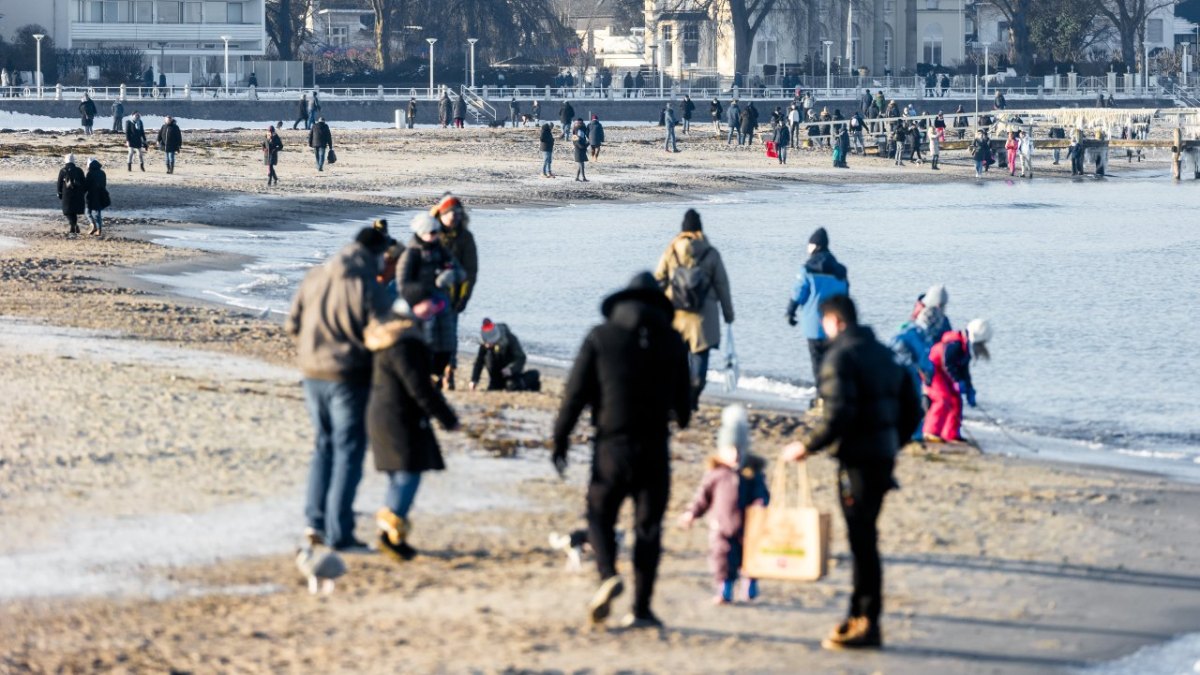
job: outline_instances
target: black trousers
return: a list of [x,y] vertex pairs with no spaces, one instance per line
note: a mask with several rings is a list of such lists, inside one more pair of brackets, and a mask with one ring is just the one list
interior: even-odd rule
[[825,354],[828,349],[828,340],[819,340],[809,339],[808,344],[815,385],[819,385],[819,379],[821,364]]
[[893,462],[887,461],[867,467],[840,466],[839,471],[840,501],[847,528],[849,543],[853,559],[853,591],[851,595],[848,617],[865,617],[877,622],[882,612],[882,565],[878,549],[878,537],[877,520],[880,514],[885,494],[893,485],[892,478]]
[[707,377],[710,361],[711,349],[698,352],[689,352],[688,357],[692,395],[692,411],[698,410],[701,395],[707,385]]
[[75,213],[66,215],[69,225],[69,233],[77,233],[80,231],[78,225],[78,217]]
[[615,525],[622,503],[628,498],[633,499],[636,538],[633,550],[635,582],[634,615],[642,616],[648,615],[661,554],[662,521],[669,501],[670,475],[667,437],[664,432],[662,439],[639,439],[620,437],[597,440],[587,500],[589,540],[594,550],[599,573],[602,581],[616,574],[617,545],[615,535]]

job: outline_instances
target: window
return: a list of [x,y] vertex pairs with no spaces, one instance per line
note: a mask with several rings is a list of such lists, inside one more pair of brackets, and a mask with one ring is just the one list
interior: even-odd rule
[[343,26],[330,26],[328,33],[328,43],[333,46],[343,47],[349,45],[349,32],[347,27]]
[[774,40],[761,40],[756,43],[756,49],[757,63],[761,65],[771,65],[777,63],[777,58],[776,54],[777,48],[777,42]]
[[884,0],[883,5],[883,11],[885,15],[889,15],[895,13],[895,4],[894,0]]
[[891,59],[893,39],[890,37],[885,37],[883,40],[881,58],[882,63],[885,70],[890,69],[891,65]]
[[1007,44],[1009,37],[1009,23],[1006,21],[1001,21],[997,23],[997,36],[996,41]]
[[660,33],[662,44],[662,63],[663,67],[669,67],[673,65],[674,47],[672,38],[673,34],[673,27],[670,25],[665,25],[661,27]]
[[1164,23],[1163,19],[1150,19],[1147,24],[1147,32],[1146,41],[1153,43],[1163,43]]
[[134,3],[134,21],[138,23],[153,23],[153,3],[148,0],[141,0]]
[[184,23],[201,23],[202,19],[202,12],[203,4],[200,2],[187,2],[184,7]]
[[939,10],[939,0],[926,0],[926,10]]
[[158,0],[157,5],[157,23],[164,24],[177,24],[182,22],[182,3],[177,0]]
[[89,0],[81,4],[81,22],[92,23],[121,23],[129,21],[129,5],[128,1],[108,0]]
[[933,23],[926,26],[923,38],[923,63],[938,65],[942,64],[943,32],[940,24]]
[[243,24],[244,4],[239,2],[229,2],[227,5],[226,22],[232,24]]
[[699,50],[700,34],[699,25],[694,22],[684,24],[682,33],[683,45],[683,62],[686,64],[697,64],[699,61]]

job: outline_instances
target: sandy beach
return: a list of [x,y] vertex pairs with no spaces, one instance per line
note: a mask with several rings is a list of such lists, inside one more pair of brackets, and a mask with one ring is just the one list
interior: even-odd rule
[[[311,437],[291,344],[276,320],[178,296],[132,275],[150,270],[162,275],[237,261],[154,244],[147,231],[182,227],[297,228],[314,221],[360,219],[429,202],[449,188],[476,206],[660,201],[695,194],[770,188],[790,182],[960,182],[974,176],[964,157],[947,158],[941,171],[851,156],[849,171],[829,169],[829,154],[797,152],[786,169],[754,150],[730,150],[709,132],[681,138],[679,155],[662,152],[656,129],[611,129],[600,161],[588,164],[589,184],[539,178],[535,130],[337,132],[338,164],[318,175],[301,132],[285,131],[280,187],[267,190],[257,131],[188,133],[175,175],[165,175],[160,154],[148,153],[147,173],[125,171],[123,146],[109,136],[0,133],[0,429],[0,673],[49,672],[631,672],[1042,673],[1081,668],[1200,631],[1199,486],[1149,476],[979,454],[945,454],[909,447],[897,463],[901,490],[890,495],[881,522],[886,579],[885,652],[866,655],[823,653],[818,642],[844,612],[850,586],[848,552],[840,516],[834,518],[831,575],[817,584],[766,582],[758,604],[712,608],[703,529],[669,530],[655,608],[669,628],[659,633],[587,632],[582,617],[595,575],[568,571],[546,536],[581,526],[589,450],[581,428],[567,482],[554,475],[545,445],[561,384],[552,378],[543,394],[452,394],[465,430],[440,436],[450,470],[429,479],[415,510],[413,542],[426,554],[403,568],[377,555],[348,555],[350,572],[331,597],[311,597],[293,566]],[[67,240],[52,181],[66,151],[105,162],[114,203],[103,239]],[[691,500],[720,417],[712,406],[675,438],[671,515]],[[791,413],[757,411],[752,416],[756,452],[772,457],[804,419]],[[384,485],[369,465],[358,499],[359,537],[368,538]],[[836,513],[832,462],[822,456],[811,463],[819,506]],[[556,171],[573,176],[566,145],[556,147]],[[1052,179],[1067,176],[1066,164],[1037,170]]]

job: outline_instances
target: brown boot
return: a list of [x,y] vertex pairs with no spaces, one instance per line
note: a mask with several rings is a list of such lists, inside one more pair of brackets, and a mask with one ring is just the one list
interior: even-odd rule
[[851,617],[835,628],[827,638],[822,641],[822,648],[829,650],[882,649],[882,636],[878,623],[865,617]]

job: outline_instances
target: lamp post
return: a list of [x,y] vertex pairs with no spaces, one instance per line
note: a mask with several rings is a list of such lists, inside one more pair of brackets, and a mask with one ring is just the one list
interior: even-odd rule
[[475,65],[475,46],[479,39],[475,38],[469,38],[468,41],[470,45],[470,85],[473,90],[475,87],[475,74],[476,70]]
[[657,54],[658,46],[657,44],[653,44],[648,46],[651,51],[652,57],[651,64],[655,71],[658,69],[658,59]]
[[[663,89],[664,91],[664,75],[663,68],[658,66],[659,84],[659,94],[660,98],[664,96]],[[662,41],[660,36],[660,46],[663,48],[661,53],[664,60],[666,55],[665,50],[665,46]]]
[[429,95],[430,99],[434,99],[434,84],[435,80],[434,59],[434,46],[437,41],[437,38],[427,38],[427,42],[429,45],[429,66],[430,74]]
[[983,67],[983,77],[984,95],[988,95],[988,72],[990,61],[989,51],[990,49],[990,42],[984,44],[985,57]]
[[825,94],[828,98],[831,94],[831,47],[833,44],[833,40],[824,40],[823,44],[825,47],[826,56],[825,60],[826,64],[826,90]]
[[[980,94],[979,70],[977,67],[974,75],[975,79],[975,123],[978,128],[980,100]],[[977,40],[971,43],[971,45],[977,51],[980,44]]]
[[226,96],[229,94],[229,42],[231,38],[230,36],[220,36],[224,43],[224,85]]
[[46,36],[43,34],[35,34],[31,36],[36,40],[37,45],[36,52],[36,83],[39,99],[42,95],[42,79],[41,56],[41,47],[42,41]]

